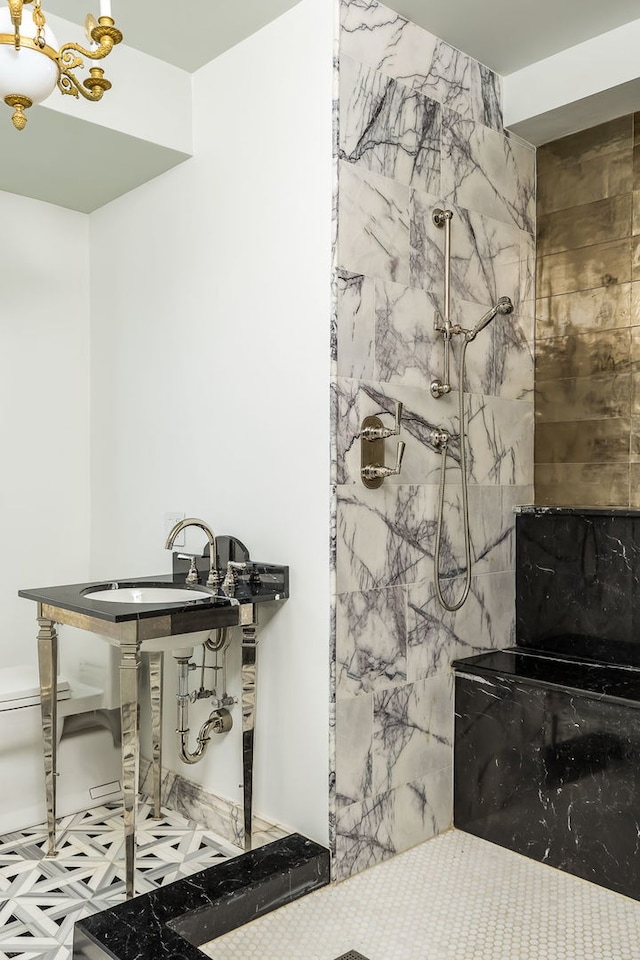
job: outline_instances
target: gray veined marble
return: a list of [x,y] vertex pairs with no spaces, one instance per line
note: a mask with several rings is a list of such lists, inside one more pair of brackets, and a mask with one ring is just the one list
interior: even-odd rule
[[339,166],[340,212],[338,236],[338,267],[352,272],[407,283],[409,279],[409,187],[383,177],[359,171],[353,165],[342,161]]
[[415,779],[385,793],[343,807],[338,810],[336,846],[336,880],[357,873],[442,832],[450,827],[452,816],[452,767],[448,766],[427,776]]
[[406,595],[403,586],[386,589],[339,594],[337,598],[337,696],[343,698],[397,686],[406,682]]
[[425,565],[430,557],[429,550],[435,534],[434,506],[427,508],[425,491],[430,488],[414,485],[384,486],[376,490],[368,490],[360,485],[338,487],[337,561],[337,588],[340,593],[408,583],[428,576]]
[[339,154],[340,158],[370,171],[409,185],[418,186],[428,192],[438,192],[440,185],[440,154],[441,108],[438,103],[374,70],[346,57],[342,57],[340,67],[340,81],[341,97]]
[[364,696],[345,700],[338,700],[336,706],[336,795],[338,807],[371,797],[372,790],[373,700],[371,696]]
[[341,7],[342,52],[378,70],[467,117],[497,130],[502,130],[501,81],[497,75],[465,54],[381,4],[364,0],[343,0]]
[[380,793],[406,783],[413,779],[449,766],[453,741],[453,681],[451,673],[447,673],[406,685],[393,691],[384,691],[373,695],[373,787],[375,793]]
[[[455,300],[469,301],[488,306],[492,305],[502,296],[509,296],[513,301],[516,314],[519,308],[520,288],[521,233],[518,228],[496,219],[454,205],[451,227],[451,275],[452,295]],[[411,285],[428,290],[441,289],[444,272],[443,241],[442,231],[432,223],[433,208],[438,205],[434,198],[414,189],[411,199],[410,251],[411,263]]]
[[503,221],[533,234],[535,219],[535,194],[534,185],[535,153],[524,146],[471,120],[465,120],[453,111],[444,110],[442,120],[442,192],[446,201]]
[[337,274],[336,292],[337,298],[337,368],[339,376],[360,379],[373,379],[375,375],[374,336],[375,321],[374,308],[374,282],[371,278],[341,270]]

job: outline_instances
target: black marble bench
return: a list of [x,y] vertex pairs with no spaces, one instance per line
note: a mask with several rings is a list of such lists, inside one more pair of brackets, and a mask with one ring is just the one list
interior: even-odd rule
[[454,823],[457,828],[640,900],[640,668],[584,661],[518,647],[456,661],[456,687],[454,771]]

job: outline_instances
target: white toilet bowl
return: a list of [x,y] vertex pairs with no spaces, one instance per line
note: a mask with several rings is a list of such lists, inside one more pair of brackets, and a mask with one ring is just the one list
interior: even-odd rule
[[[0,781],[4,785],[0,791],[0,835],[44,822],[46,815],[39,682],[36,668],[27,666],[0,668]],[[70,682],[58,677],[58,745],[57,812],[59,816],[90,808],[108,800],[120,799],[120,750],[114,746],[111,734],[105,729],[97,728],[63,739],[65,717],[100,709],[103,705],[102,690]]]

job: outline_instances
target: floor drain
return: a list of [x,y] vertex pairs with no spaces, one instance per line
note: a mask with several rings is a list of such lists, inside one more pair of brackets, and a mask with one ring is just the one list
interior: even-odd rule
[[338,960],[369,960],[358,952],[354,950],[350,950],[350,951],[335,959]]

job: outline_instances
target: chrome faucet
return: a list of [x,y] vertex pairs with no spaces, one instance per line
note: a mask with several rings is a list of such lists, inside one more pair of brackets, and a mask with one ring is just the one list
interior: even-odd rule
[[[209,526],[203,521],[197,518],[188,518],[178,522],[172,529],[167,538],[164,549],[171,550],[178,534],[188,527],[193,526],[200,528],[206,535],[209,545],[210,558],[209,573],[207,581],[207,586],[219,587],[220,583],[220,576],[217,570],[216,564],[217,558],[217,552],[215,535]],[[190,572],[187,578],[187,582],[193,582],[198,580]]]

